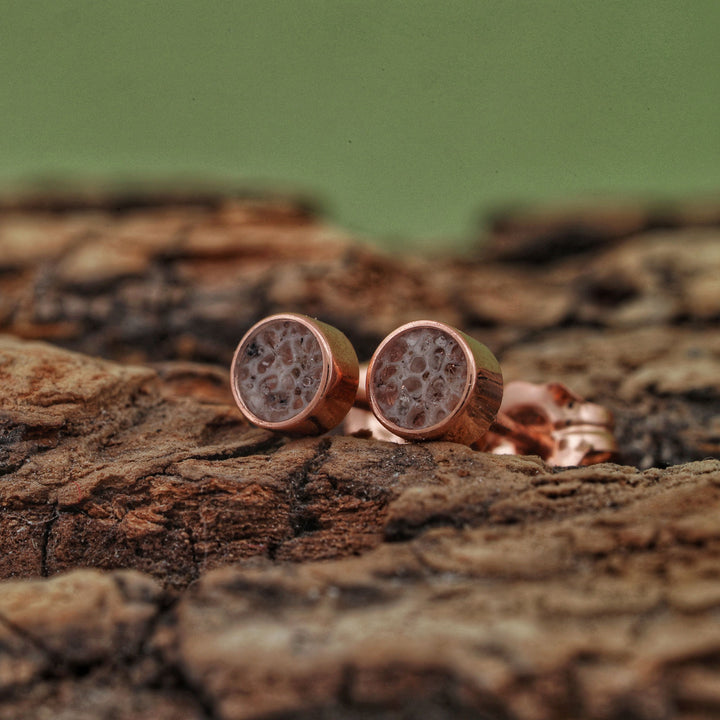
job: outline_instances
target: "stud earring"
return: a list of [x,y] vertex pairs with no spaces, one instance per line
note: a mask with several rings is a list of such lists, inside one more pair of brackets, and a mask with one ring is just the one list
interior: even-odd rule
[[503,400],[496,419],[489,431],[474,447],[498,454],[538,455],[550,466],[569,466],[588,465],[615,460],[619,451],[613,431],[614,421],[612,413],[603,406],[587,401],[562,384],[557,382],[538,384],[522,381],[513,381],[506,385]]
[[400,327],[383,340],[370,360],[366,384],[367,402],[378,421],[391,433],[407,440],[423,440],[440,439],[467,444],[475,442],[487,432],[496,416],[503,395],[503,378],[498,361],[486,346],[451,326],[435,321],[415,321]]
[[231,389],[237,405],[250,422],[260,427],[293,435],[317,435],[328,431],[340,423],[354,403],[358,384],[358,360],[352,345],[344,334],[332,326],[301,314],[283,313],[265,318],[250,328],[237,345],[231,367]]

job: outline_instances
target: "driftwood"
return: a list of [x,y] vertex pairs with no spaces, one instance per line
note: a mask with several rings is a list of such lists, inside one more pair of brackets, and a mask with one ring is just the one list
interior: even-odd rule
[[[410,718],[702,718],[720,714],[720,459],[720,245],[714,212],[697,209],[661,223],[652,214],[505,218],[496,221],[495,240],[466,260],[390,257],[353,241],[290,200],[211,198],[98,198],[5,201],[0,215],[0,473],[0,718]],[[472,332],[498,352],[507,379],[558,380],[616,412],[622,463],[552,470],[536,458],[492,456],[449,443],[395,445],[341,434],[292,441],[249,426],[230,402],[226,367],[236,341],[252,322],[275,309],[307,312],[340,326],[366,359],[381,336],[405,320],[433,316]]]

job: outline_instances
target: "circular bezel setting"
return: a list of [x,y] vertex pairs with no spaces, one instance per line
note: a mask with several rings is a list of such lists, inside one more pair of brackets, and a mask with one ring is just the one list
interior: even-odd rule
[[487,347],[453,327],[436,321],[416,321],[402,326],[385,338],[373,355],[368,369],[366,391],[369,405],[380,423],[390,432],[408,440],[444,439],[469,444],[478,440],[489,428],[497,413],[502,397],[502,376],[498,361]]
[[266,429],[298,435],[321,434],[340,423],[354,402],[358,381],[358,361],[350,342],[339,330],[312,318],[297,313],[281,313],[261,320],[244,335],[236,349],[231,367],[231,388],[237,405],[250,422]]

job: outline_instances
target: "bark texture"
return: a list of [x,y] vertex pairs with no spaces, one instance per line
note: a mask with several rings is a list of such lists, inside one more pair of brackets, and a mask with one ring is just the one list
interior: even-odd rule
[[[189,196],[6,199],[0,212],[0,567],[0,718],[474,718],[532,720],[563,718],[708,718],[720,715],[720,409],[720,242],[715,209],[696,207],[659,217],[634,208],[591,213],[506,215],[495,220],[492,241],[470,258],[398,258],[356,243],[293,201]],[[552,470],[536,458],[496,457],[448,443],[397,445],[338,435],[292,441],[249,426],[230,402],[226,368],[235,343],[251,323],[276,309],[306,312],[342,327],[366,358],[382,336],[403,321],[430,316],[474,333],[498,352],[506,379],[557,380],[616,411],[623,464]]]
[[27,339],[46,339],[69,349],[127,362],[192,361],[227,367],[238,340],[250,325],[271,312],[296,311],[315,316],[340,328],[351,338],[361,359],[368,359],[380,340],[398,325],[417,318],[440,319],[471,333],[489,345],[501,361],[506,379],[557,380],[616,411],[625,461],[642,467],[690,461],[718,454],[720,427],[717,415],[720,302],[720,208],[696,205],[660,213],[633,207],[591,212],[507,214],[496,219],[489,240],[469,258],[387,256],[331,227],[302,204],[286,199],[179,196],[22,198],[0,204],[0,330]]

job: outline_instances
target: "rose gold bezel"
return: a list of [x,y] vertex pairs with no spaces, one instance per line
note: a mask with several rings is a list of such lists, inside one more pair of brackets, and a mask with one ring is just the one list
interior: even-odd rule
[[[428,320],[410,322],[396,329],[382,341],[371,358],[368,368],[366,380],[366,396],[371,409],[378,420],[389,432],[409,440],[428,440],[452,435],[458,419],[462,414],[474,392],[476,387],[478,370],[475,355],[464,334],[452,327],[441,322]],[[442,421],[433,425],[416,429],[400,426],[385,417],[377,402],[373,388],[373,377],[376,361],[389,342],[415,328],[429,328],[438,330],[451,336],[461,348],[465,356],[467,367],[465,386],[460,399],[449,415]]]
[[[270,430],[292,434],[322,434],[340,422],[353,403],[358,380],[357,359],[347,339],[340,331],[305,315],[294,313],[280,313],[265,318],[251,327],[240,340],[234,354],[230,370],[232,394],[242,413],[254,425]],[[236,372],[241,360],[244,347],[251,336],[265,324],[288,321],[298,323],[310,331],[318,342],[322,356],[322,374],[315,394],[308,405],[291,418],[278,422],[267,421],[257,416],[247,405],[238,387]],[[334,335],[332,345],[328,335]]]

